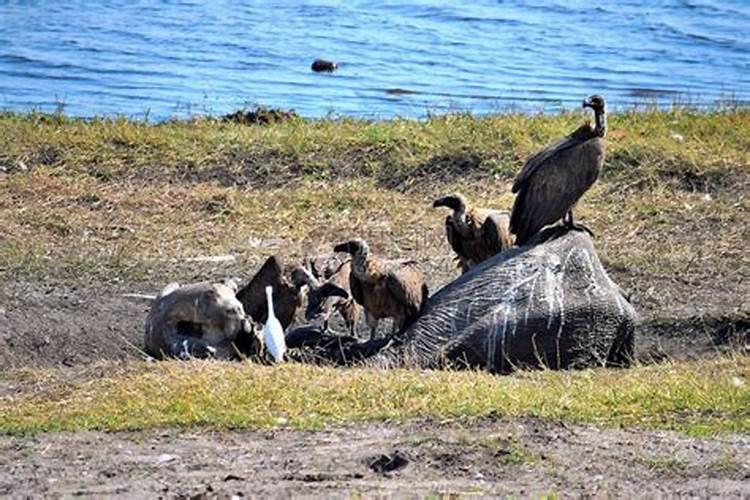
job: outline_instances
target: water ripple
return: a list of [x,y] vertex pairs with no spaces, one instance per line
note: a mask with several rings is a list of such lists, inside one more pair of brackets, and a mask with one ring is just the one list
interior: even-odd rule
[[[730,98],[738,102],[750,102],[750,39],[744,34],[750,23],[750,2],[743,0],[611,0],[593,6],[577,0],[480,0],[470,3],[405,0],[380,2],[311,1],[300,5],[284,1],[148,2],[50,2],[0,1],[0,108],[19,110],[34,108],[50,109],[64,101],[66,112],[82,116],[145,113],[160,119],[194,113],[222,113],[252,103],[293,108],[305,116],[346,115],[366,117],[417,116],[453,109],[492,113],[504,109],[536,111],[578,106],[582,97],[592,92],[604,93],[614,108],[626,107],[643,100],[666,104],[686,97],[692,104],[705,105]],[[335,74],[313,74],[308,67],[317,56],[336,60],[341,66]]]

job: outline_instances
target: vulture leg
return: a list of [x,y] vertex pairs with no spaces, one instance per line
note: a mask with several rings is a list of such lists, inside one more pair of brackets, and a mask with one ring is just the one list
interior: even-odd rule
[[585,225],[581,223],[575,223],[573,217],[573,212],[571,208],[566,214],[563,219],[564,224],[567,228],[579,231],[584,231],[588,233],[592,238],[595,237],[594,233]]
[[366,322],[368,326],[370,329],[370,338],[371,340],[375,338],[376,338],[377,327],[378,325],[378,320],[371,316],[370,314],[366,313]]

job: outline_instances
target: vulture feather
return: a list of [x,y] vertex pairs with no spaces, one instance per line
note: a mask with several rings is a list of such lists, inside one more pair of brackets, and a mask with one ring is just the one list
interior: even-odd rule
[[403,329],[419,316],[428,297],[428,288],[423,274],[415,261],[392,261],[380,259],[369,254],[369,247],[364,240],[353,240],[336,246],[333,251],[349,253],[352,257],[350,279],[350,291],[355,300],[363,306],[371,337],[374,338],[379,320],[385,318],[393,318],[393,334]]
[[463,272],[467,271],[481,262],[512,246],[512,237],[509,231],[509,212],[503,211],[477,208],[470,206],[462,195],[454,194],[437,199],[432,207],[447,207],[452,209],[453,213],[447,216],[445,222],[446,235],[449,243],[456,254]]
[[291,282],[286,277],[282,266],[276,256],[268,258],[260,269],[247,285],[237,293],[238,300],[242,303],[246,314],[252,317],[255,322],[262,324],[266,323],[268,307],[265,292],[265,288],[270,285],[273,289],[273,298],[275,314],[284,329],[292,324],[303,301],[302,283],[296,282]]

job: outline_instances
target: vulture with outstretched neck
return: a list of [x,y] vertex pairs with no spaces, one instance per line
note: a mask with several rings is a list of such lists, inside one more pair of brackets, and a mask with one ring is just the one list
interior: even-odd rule
[[399,332],[418,317],[428,297],[428,288],[423,274],[415,261],[391,261],[377,258],[369,253],[369,247],[365,241],[357,239],[340,244],[333,248],[335,252],[345,252],[351,255],[350,287],[353,298],[364,307],[366,323],[370,329],[371,338],[375,337],[379,320],[385,318],[393,318],[392,334]]
[[449,243],[457,255],[462,272],[467,271],[481,262],[512,246],[512,237],[509,231],[509,215],[507,211],[491,210],[470,206],[461,194],[454,194],[437,199],[432,207],[448,207],[454,212],[447,216],[445,222],[446,235]]
[[580,198],[593,184],[597,179],[604,161],[605,151],[603,139],[607,129],[605,100],[602,96],[594,95],[584,100],[583,107],[592,108],[594,112],[594,124],[586,123],[566,137],[537,153],[528,160],[514,182],[512,190],[516,195],[511,215],[510,230],[516,237],[516,245],[523,245],[535,234],[545,226],[562,219],[568,228],[589,230],[584,226],[574,223],[572,209]]

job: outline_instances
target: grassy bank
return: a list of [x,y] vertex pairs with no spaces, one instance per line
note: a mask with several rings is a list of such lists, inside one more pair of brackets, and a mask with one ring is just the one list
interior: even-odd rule
[[[0,115],[0,176],[0,274],[58,276],[68,279],[136,279],[162,267],[165,259],[231,252],[250,259],[274,251],[296,255],[355,233],[375,240],[376,249],[425,258],[441,233],[442,212],[430,209],[431,198],[449,190],[460,190],[480,204],[508,208],[512,202],[508,184],[529,154],[570,131],[583,120],[579,113],[550,116],[504,115],[478,118],[467,115],[451,115],[423,121],[399,120],[375,123],[349,120],[294,120],[269,126],[249,126],[212,120],[150,124],[121,119],[85,121],[45,115]],[[750,168],[750,110],[698,113],[689,111],[628,113],[611,116],[607,163],[603,178],[581,204],[580,213],[599,234],[599,244],[613,266],[651,265],[657,255],[661,266],[678,268],[707,256],[688,252],[681,235],[707,243],[704,227],[714,228],[709,238],[720,263],[748,259],[739,246],[747,237],[747,191]],[[641,240],[636,247],[627,244],[635,238]]]
[[610,426],[629,426],[677,430],[700,436],[729,432],[750,432],[750,358],[740,356],[710,361],[667,364],[623,370],[592,370],[573,372],[530,372],[502,378],[479,372],[431,372],[325,368],[302,365],[270,367],[209,362],[134,364],[123,367],[94,367],[70,377],[70,370],[27,370],[3,375],[0,383],[14,383],[24,389],[20,396],[0,398],[0,431],[12,433],[86,429],[127,430],[169,426],[195,426],[223,429],[292,427],[306,429],[357,422],[427,418],[476,417],[486,415],[514,417],[531,416]]

